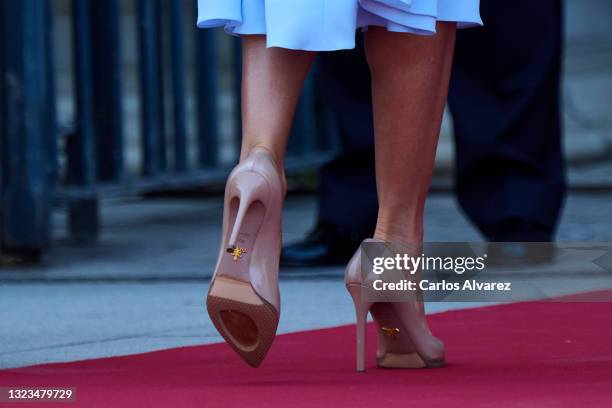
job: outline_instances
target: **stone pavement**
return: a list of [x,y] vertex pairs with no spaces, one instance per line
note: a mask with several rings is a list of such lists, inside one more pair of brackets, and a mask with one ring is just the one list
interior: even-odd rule
[[[0,368],[21,366],[53,361],[63,361],[144,352],[159,349],[220,341],[203,309],[203,299],[216,256],[220,226],[221,202],[220,198],[172,199],[107,201],[102,207],[104,226],[100,244],[91,248],[70,245],[63,229],[65,213],[54,214],[57,240],[42,267],[4,268],[0,271]],[[283,307],[279,332],[287,332],[347,324],[353,321],[352,304],[342,285],[342,268],[283,270],[281,284]],[[568,199],[559,233],[559,240],[566,241],[612,242],[612,193],[574,194]],[[450,194],[432,194],[427,204],[427,241],[479,241],[480,237],[460,213]],[[310,227],[315,215],[315,199],[310,196],[290,196],[287,202],[284,220],[285,241],[298,240]],[[467,303],[428,303],[428,312],[478,305]]]

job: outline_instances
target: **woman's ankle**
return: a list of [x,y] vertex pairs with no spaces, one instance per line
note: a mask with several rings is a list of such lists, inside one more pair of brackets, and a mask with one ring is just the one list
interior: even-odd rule
[[283,168],[283,157],[277,153],[274,149],[262,144],[257,144],[250,146],[243,146],[241,150],[240,161],[244,161],[248,156],[254,152],[258,151],[262,151],[268,154],[272,160],[277,166],[279,168]]
[[391,227],[383,225],[377,225],[374,235],[374,239],[378,239],[390,243],[405,245],[421,244],[423,241],[423,233],[422,228],[409,228],[403,229],[396,226]]
[[284,167],[284,162],[282,158],[272,149],[265,145],[257,144],[252,146],[247,147],[243,146],[241,151],[240,162],[241,163],[248,157],[253,153],[258,151],[263,152],[268,156],[278,170],[283,190],[283,194],[286,194],[287,188],[287,184],[286,175]]

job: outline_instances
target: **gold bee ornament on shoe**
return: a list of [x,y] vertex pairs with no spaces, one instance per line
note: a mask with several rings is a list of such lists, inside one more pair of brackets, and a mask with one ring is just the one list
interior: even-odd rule
[[246,250],[248,249],[235,246],[227,248],[227,252],[231,254],[233,259],[233,260],[237,262],[242,256],[242,255],[248,251]]
[[395,338],[400,331],[400,329],[395,327],[382,327],[381,330],[385,335],[391,338]]

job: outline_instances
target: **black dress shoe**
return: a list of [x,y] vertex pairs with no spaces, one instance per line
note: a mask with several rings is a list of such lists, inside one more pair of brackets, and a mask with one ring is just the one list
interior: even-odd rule
[[325,223],[320,223],[304,240],[296,243],[285,246],[282,250],[280,262],[281,266],[286,267],[312,267],[345,265],[360,245],[361,240],[352,238],[350,235],[343,233],[333,226]]
[[555,245],[550,242],[553,240],[553,232],[552,228],[527,220],[517,219],[511,219],[497,226],[494,232],[488,237],[491,244],[488,245],[489,264],[493,265],[514,266],[525,266],[549,263],[554,260],[556,253]]
[[496,243],[489,243],[487,251],[488,259],[487,264],[491,265],[508,266],[531,266],[549,263],[555,259],[556,249],[553,243],[505,242],[498,242]]

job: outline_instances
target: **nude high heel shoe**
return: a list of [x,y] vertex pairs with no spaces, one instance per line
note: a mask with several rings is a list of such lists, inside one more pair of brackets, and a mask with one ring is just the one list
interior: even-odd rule
[[209,288],[206,304],[209,315],[216,328],[230,346],[252,367],[258,367],[265,357],[274,339],[280,315],[280,298],[278,284],[278,273],[281,244],[281,222],[284,193],[284,182],[278,167],[267,150],[255,148],[245,160],[234,169],[228,179],[225,192],[223,224],[221,246],[214,274]]
[[[443,342],[432,335],[427,323],[422,302],[417,300],[416,293],[413,299],[402,302],[373,302],[374,297],[380,298],[380,294],[374,293],[373,289],[365,284],[361,269],[362,246],[360,247],[349,262],[345,274],[345,284],[353,300],[355,306],[357,325],[357,371],[365,371],[365,360],[366,326],[368,312],[372,315],[377,331],[377,366],[383,368],[413,368],[440,367],[445,364],[444,354],[445,350]],[[377,240],[365,240],[365,242],[384,242]],[[371,291],[371,295],[364,299],[366,292]]]

